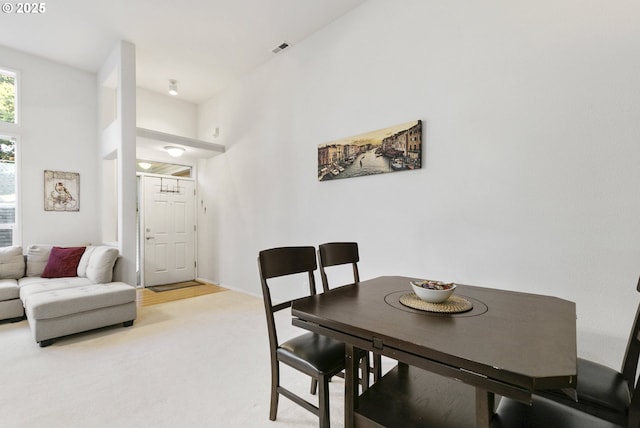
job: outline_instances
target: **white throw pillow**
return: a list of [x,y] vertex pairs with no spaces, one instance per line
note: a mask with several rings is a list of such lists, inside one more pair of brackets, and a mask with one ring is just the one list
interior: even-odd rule
[[28,247],[27,258],[27,262],[26,275],[30,277],[36,277],[41,276],[48,261],[49,256],[53,245],[32,244]]
[[18,279],[24,277],[25,268],[25,264],[21,246],[12,246],[10,247],[6,247],[0,248],[0,279]]
[[94,250],[98,247],[92,246],[87,246],[82,256],[78,265],[77,272],[77,277],[87,277],[86,271],[89,263],[90,258]]
[[96,246],[90,256],[88,264],[86,268],[86,277],[91,280],[92,283],[98,284],[107,283],[112,281],[112,276],[113,268],[119,253],[118,249],[105,246]]

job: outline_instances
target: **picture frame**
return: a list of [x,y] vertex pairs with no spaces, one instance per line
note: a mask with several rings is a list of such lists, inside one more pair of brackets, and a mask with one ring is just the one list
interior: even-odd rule
[[420,169],[422,165],[422,120],[413,121],[365,133],[324,144],[318,145],[318,180],[323,181],[400,171]]
[[79,173],[44,170],[44,211],[80,211],[80,177]]

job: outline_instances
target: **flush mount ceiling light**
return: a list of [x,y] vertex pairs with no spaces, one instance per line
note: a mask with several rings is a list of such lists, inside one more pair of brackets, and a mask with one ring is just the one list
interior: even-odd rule
[[169,82],[169,87],[168,91],[170,95],[174,96],[178,96],[177,81],[174,79],[170,79]]
[[169,156],[175,157],[179,157],[184,153],[185,149],[181,147],[173,146],[167,146],[163,148],[168,152]]
[[148,162],[139,162],[138,164],[140,168],[145,169],[143,170],[148,170],[152,165]]

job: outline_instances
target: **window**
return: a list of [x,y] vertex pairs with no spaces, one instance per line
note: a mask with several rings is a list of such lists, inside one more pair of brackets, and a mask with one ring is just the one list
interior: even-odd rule
[[10,123],[14,124],[17,123],[17,112],[16,108],[17,102],[17,77],[16,73],[0,69],[0,122]]
[[139,173],[168,175],[182,177],[192,177],[192,166],[174,164],[138,159],[137,162],[137,167],[136,171]]
[[15,160],[16,144],[16,138],[0,135],[0,247],[11,246],[15,238],[14,233],[16,222],[16,164]]

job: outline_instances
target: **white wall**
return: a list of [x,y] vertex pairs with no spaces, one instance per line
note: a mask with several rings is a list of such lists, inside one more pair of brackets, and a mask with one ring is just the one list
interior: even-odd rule
[[191,138],[197,138],[197,107],[195,104],[166,95],[139,88],[136,91],[137,100],[136,119],[137,127],[153,130],[175,135]]
[[[450,2],[417,0],[398,2],[371,0],[302,43],[292,47],[200,108],[217,116],[199,119],[219,124],[227,153],[199,164],[199,181],[208,211],[200,214],[201,233],[207,234],[206,251],[201,248],[201,275],[227,286],[260,294],[256,260],[258,250],[275,246],[319,243],[335,240],[352,240],[360,242],[362,278],[395,273],[559,296],[577,302],[580,354],[618,367],[638,300],[635,287],[640,271],[640,199],[637,191],[640,180],[640,54],[640,3],[632,0],[609,2],[586,0],[523,2],[458,0]],[[422,170],[325,182],[316,181],[317,145],[333,140],[420,118],[424,128],[424,166]]]
[[[60,245],[98,242],[100,234],[96,220],[99,210],[99,182],[96,172],[98,165],[97,121],[96,108],[97,99],[95,74],[82,71],[4,47],[0,45],[0,66],[18,70],[20,74],[20,123],[15,132],[19,137],[19,177],[22,226],[22,244],[25,248],[32,243],[54,243]],[[80,212],[44,212],[44,170],[76,172],[80,173]]]
[[[114,274],[114,279],[133,285],[137,283],[136,271],[137,227],[136,204],[137,189],[136,182],[136,92],[135,46],[129,42],[119,41],[105,60],[97,75],[97,89],[100,95],[98,104],[104,109],[105,104],[115,101],[113,121],[104,128],[97,131],[100,136],[100,172],[103,182],[101,188],[113,192],[116,198],[109,204],[108,198],[104,199],[103,206],[106,210],[108,205],[116,205],[117,212],[101,210],[98,223],[106,227],[112,226],[113,222],[108,216],[117,216],[117,242],[111,244],[117,245],[120,255]],[[109,185],[114,177],[115,172],[116,178],[115,188]],[[100,111],[96,116],[109,117]],[[115,92],[115,97],[104,94]],[[106,86],[114,91],[105,90]],[[112,235],[104,236],[108,240]]]
[[[183,137],[197,138],[197,127],[198,109],[197,105],[174,97],[146,90],[142,88],[136,88],[136,127],[143,128]],[[186,154],[179,158],[172,157],[161,148],[171,143],[155,141],[137,137],[136,154],[138,159],[150,160],[169,163],[175,163],[192,166],[197,162]]]

